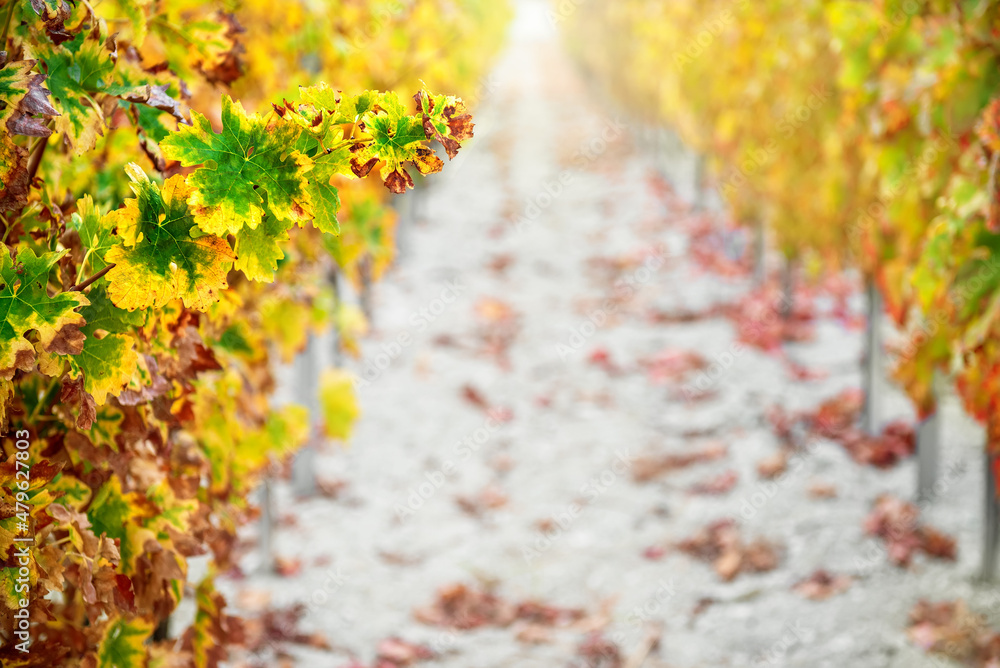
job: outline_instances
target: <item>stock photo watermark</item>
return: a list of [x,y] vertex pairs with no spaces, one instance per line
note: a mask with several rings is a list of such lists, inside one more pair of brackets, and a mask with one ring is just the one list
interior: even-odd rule
[[584,498],[583,503],[571,502],[561,511],[554,514],[546,522],[547,528],[539,530],[530,545],[523,545],[521,549],[524,560],[529,564],[551,548],[555,542],[575,524],[585,510],[609,491],[632,467],[633,459],[626,450],[617,450],[615,459],[608,466],[592,477],[580,487],[579,492]]
[[404,350],[415,342],[413,332],[421,333],[427,329],[433,322],[447,311],[467,290],[467,286],[461,284],[458,278],[446,282],[439,295],[424,306],[412,312],[407,320],[409,328],[396,336],[394,340],[381,344],[379,351],[373,355],[366,357],[362,365],[359,375],[355,377],[355,388],[360,389],[366,388],[379,379],[384,372],[403,354]]
[[670,255],[667,249],[662,245],[657,245],[639,267],[623,278],[619,278],[615,283],[612,296],[604,300],[601,306],[588,313],[584,322],[570,329],[570,333],[566,341],[557,343],[555,349],[560,359],[565,360],[581,350],[588,340],[600,329],[606,325],[612,315],[635,296],[639,288],[649,283],[657,271],[661,269]]
[[395,503],[394,510],[399,521],[404,522],[413,517],[424,505],[432,497],[457,473],[461,464],[468,461],[484,447],[502,427],[503,422],[499,417],[491,414],[479,427],[467,434],[453,446],[454,459],[447,459],[436,469],[424,472],[424,480],[410,488],[404,501]]
[[571,160],[572,168],[563,169],[555,178],[543,182],[539,191],[531,197],[518,218],[512,224],[516,233],[521,234],[534,228],[542,214],[559,198],[575,178],[574,170],[581,171],[604,155],[610,146],[624,136],[628,125],[617,118],[612,121],[608,121],[599,134],[577,148]]

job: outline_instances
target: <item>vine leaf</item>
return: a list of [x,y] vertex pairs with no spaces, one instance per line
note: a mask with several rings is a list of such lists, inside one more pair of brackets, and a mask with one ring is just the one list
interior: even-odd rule
[[115,68],[113,53],[108,47],[110,40],[106,41],[91,33],[84,37],[82,32],[71,44],[73,49],[49,46],[40,48],[36,55],[46,64],[48,75],[47,83],[58,108],[62,113],[55,120],[55,129],[66,137],[73,146],[76,154],[81,155],[95,146],[98,137],[103,135],[104,113],[94,97],[102,92],[111,84]]
[[29,330],[37,330],[42,349],[51,350],[59,348],[64,355],[80,351],[83,341],[78,328],[84,324],[84,317],[74,309],[89,304],[88,298],[77,292],[65,292],[50,296],[47,289],[50,270],[67,251],[47,253],[37,257],[33,250],[25,247],[19,251],[16,263],[5,253],[0,254],[0,312],[5,316],[0,327],[0,378],[10,381],[16,369],[31,371],[35,361],[35,349],[24,336]]
[[356,152],[351,161],[352,169],[359,178],[365,176],[377,162],[382,162],[380,175],[389,191],[400,194],[413,187],[412,179],[402,166],[406,161],[414,162],[422,173],[440,170],[441,164],[435,165],[428,156],[433,154],[425,145],[426,137],[421,118],[408,115],[398,95],[394,93],[384,93],[379,100],[379,107],[386,113],[367,115],[366,130],[372,138],[369,144]]
[[[182,126],[160,143],[165,158],[179,160],[184,167],[202,165],[187,177],[192,189],[189,200],[196,222],[205,233],[220,235],[239,232],[245,226],[252,229],[259,225],[267,207],[280,218],[297,221],[308,220],[309,200],[305,175],[310,161],[305,155],[292,149],[302,131],[292,123],[280,122],[270,124],[258,114],[247,114],[241,104],[227,95],[223,99],[222,133],[215,133],[208,118],[192,110],[190,126]],[[266,206],[262,192],[267,194]]]
[[0,102],[7,105],[1,117],[5,126],[12,135],[21,135],[39,137],[48,137],[52,131],[33,116],[40,115],[50,117],[59,115],[48,99],[50,92],[41,86],[45,79],[45,75],[31,72],[36,64],[36,60],[23,60],[9,63],[0,70]]
[[[472,120],[459,98],[440,96],[431,97],[425,90],[414,96],[418,103],[418,114],[408,114],[398,95],[393,92],[379,94],[377,105],[363,115],[365,129],[371,137],[370,141],[356,143],[352,148],[351,169],[359,178],[367,175],[375,165],[381,163],[380,174],[386,187],[394,193],[400,194],[413,187],[413,179],[403,166],[411,163],[423,175],[438,172],[443,168],[443,162],[427,145],[427,140],[436,139],[444,146],[450,159],[456,156],[462,141],[472,137]],[[340,107],[365,107],[359,95],[357,99],[342,103]]]
[[233,267],[242,271],[251,281],[273,282],[278,260],[284,259],[284,255],[280,244],[290,239],[287,232],[290,225],[289,221],[283,221],[269,215],[257,228],[244,228],[236,236],[236,248],[237,258]]
[[427,139],[435,138],[444,146],[450,160],[455,158],[462,142],[472,138],[474,126],[472,118],[461,99],[453,96],[432,95],[424,89],[414,96],[423,119],[423,125]]
[[70,17],[71,9],[65,0],[29,0],[31,7],[43,22],[48,36],[56,46],[72,38],[72,33],[66,30],[64,24]]
[[6,105],[0,116],[0,126],[6,129],[0,137],[0,207],[2,211],[21,209],[27,202],[30,177],[27,166],[28,153],[26,149],[15,144],[12,138],[15,134],[44,137],[52,132],[35,118],[34,114],[59,115],[47,100],[48,91],[41,87],[44,75],[30,73],[36,61],[25,60],[9,63],[0,70],[0,104]]
[[28,150],[12,142],[9,132],[2,132],[0,136],[0,186],[0,211],[10,211],[22,208],[27,202],[27,198],[30,187],[30,180],[27,165]]
[[125,206],[111,213],[124,244],[109,249],[105,256],[105,262],[116,265],[107,273],[110,300],[120,308],[131,310],[163,306],[177,297],[189,308],[203,310],[218,299],[218,294],[227,287],[226,275],[236,257],[224,239],[210,235],[193,238],[198,229],[187,203],[194,192],[181,175],[167,179],[161,191],[138,166],[132,163],[126,168],[136,197],[126,201]]
[[129,620],[123,617],[119,617],[108,625],[101,640],[98,650],[98,668],[144,668],[147,664],[147,650],[145,646],[145,641],[152,631],[152,624],[139,619]]
[[134,338],[126,333],[131,328],[141,326],[145,321],[145,314],[141,312],[131,312],[120,309],[113,305],[103,289],[93,289],[89,295],[91,304],[82,310],[87,325],[81,330],[87,338],[81,352],[69,360],[75,377],[82,373],[85,391],[92,395],[97,405],[104,405],[109,394],[117,395],[133,376],[138,363],[138,355],[134,348]]
[[340,231],[339,222],[336,215],[340,207],[340,199],[338,189],[331,184],[333,177],[339,174],[344,174],[348,169],[348,153],[345,149],[321,155],[314,159],[313,166],[307,175],[309,181],[308,192],[313,206],[314,224],[322,233],[338,235]]
[[114,246],[120,245],[122,239],[114,234],[116,217],[110,214],[103,216],[89,195],[85,195],[76,202],[77,210],[67,225],[68,229],[76,230],[83,246],[91,251],[87,265],[92,273],[104,269],[108,264],[104,259],[105,254]]

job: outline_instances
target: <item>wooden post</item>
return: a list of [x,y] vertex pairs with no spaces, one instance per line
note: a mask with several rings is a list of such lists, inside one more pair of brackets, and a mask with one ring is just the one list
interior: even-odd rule
[[882,311],[882,299],[874,280],[868,282],[868,316],[866,328],[866,350],[863,371],[864,398],[863,421],[862,427],[866,433],[873,435],[877,434],[880,426],[879,421],[879,411],[881,387],[882,359],[881,338],[879,334]]
[[339,268],[335,267],[329,272],[329,278],[334,294],[334,321],[332,329],[332,354],[333,366],[339,368],[343,367],[343,352],[340,332],[338,328],[339,324],[339,316],[342,298],[340,281]]
[[932,382],[932,390],[934,402],[934,412],[919,423],[916,435],[917,471],[917,497],[919,501],[931,502],[935,499],[933,489],[937,479],[940,456],[942,424],[940,415],[941,385],[942,381],[939,373],[935,372]]
[[319,415],[319,405],[318,396],[321,365],[318,353],[318,340],[310,335],[306,348],[296,359],[296,385],[295,389],[296,401],[307,408],[309,412],[309,441],[295,456],[292,465],[292,486],[298,496],[310,496],[316,493],[316,440]]
[[995,581],[998,554],[997,550],[1000,536],[1000,531],[998,525],[1000,521],[1000,508],[998,504],[997,489],[996,485],[997,481],[994,468],[995,457],[988,452],[984,452],[983,458],[985,470],[983,548],[981,568],[979,578],[986,583]]
[[358,266],[360,275],[361,287],[359,298],[362,311],[367,321],[370,329],[374,328],[372,296],[371,258],[367,255],[360,259]]
[[759,287],[764,285],[767,279],[766,262],[766,229],[762,218],[759,218],[754,226],[754,286]]
[[260,491],[261,499],[260,503],[261,507],[259,547],[261,554],[260,572],[271,573],[275,571],[274,536],[277,521],[272,487],[273,483],[270,478],[266,477],[263,482]]
[[794,273],[795,265],[792,259],[786,257],[784,265],[782,268],[781,285],[782,294],[781,313],[782,319],[787,321],[790,317],[793,311],[794,295]]
[[694,180],[693,206],[695,211],[700,212],[705,210],[706,206],[705,194],[706,176],[706,160],[704,154],[698,153],[695,159],[694,174],[693,176]]

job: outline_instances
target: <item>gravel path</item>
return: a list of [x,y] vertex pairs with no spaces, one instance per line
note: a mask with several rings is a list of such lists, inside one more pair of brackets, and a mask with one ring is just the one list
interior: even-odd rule
[[[938,665],[912,646],[904,636],[908,611],[921,597],[989,599],[971,583],[978,559],[981,436],[951,401],[946,408],[945,470],[961,464],[924,516],[959,540],[957,563],[917,559],[909,571],[894,567],[863,530],[864,519],[882,492],[911,498],[916,477],[912,460],[885,472],[859,466],[836,444],[822,441],[801,457],[777,486],[760,480],[756,464],[779,449],[764,412],[773,405],[804,410],[860,382],[861,332],[830,319],[819,321],[813,341],[786,346],[795,361],[828,374],[821,380],[795,381],[780,358],[750,348],[731,357],[736,332],[730,320],[719,316],[667,324],[650,321],[649,312],[677,312],[733,302],[752,288],[748,277],[723,278],[701,271],[690,259],[692,216],[657,183],[661,165],[682,176],[689,171],[689,156],[653,156],[641,133],[579,79],[538,3],[522,2],[508,49],[486,83],[473,146],[424,194],[417,222],[402,232],[403,258],[375,293],[376,331],[351,369],[371,381],[359,389],[364,414],[348,450],[326,449],[316,462],[319,478],[348,483],[337,499],[294,500],[286,486],[278,489],[278,507],[297,519],[277,532],[278,554],[301,560],[302,571],[288,577],[257,575],[222,585],[237,604],[252,592],[269,591],[273,605],[307,602],[305,627],[370,663],[380,640],[394,635],[435,648],[438,658],[419,665],[455,668],[560,667],[572,664],[586,628],[551,629],[540,642],[527,643],[521,625],[453,632],[419,623],[412,610],[432,604],[441,586],[491,584],[510,601],[538,600],[610,617],[606,632],[628,656],[660,622],[660,647],[641,664],[644,668],[740,666],[920,667]],[[669,545],[724,517],[735,517],[745,538],[764,537],[784,546],[779,568],[723,582],[709,565],[669,548],[658,560],[643,556],[648,547]],[[668,348],[693,351],[727,366],[712,383],[715,398],[688,403],[676,384],[654,384],[640,362]],[[725,444],[727,456],[639,483],[632,478],[640,455],[688,452]],[[791,587],[820,568],[858,578],[845,592],[821,602],[807,600]],[[296,650],[297,665],[340,667],[351,662],[343,651]],[[718,496],[692,495],[689,486],[729,471],[739,476],[732,491]],[[887,417],[910,417],[905,399],[886,389]],[[813,499],[807,491],[817,480],[836,486],[836,499]],[[605,366],[590,361],[595,350],[607,353]],[[696,616],[693,610],[706,597],[715,601]]]

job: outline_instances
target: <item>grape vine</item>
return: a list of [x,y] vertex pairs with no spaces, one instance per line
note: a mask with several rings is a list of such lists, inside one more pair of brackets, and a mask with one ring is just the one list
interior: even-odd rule
[[[289,359],[304,347],[309,334],[334,325],[347,352],[355,352],[365,323],[356,308],[340,303],[328,280],[333,273],[357,278],[359,265],[382,271],[391,258],[393,216],[386,197],[415,187],[414,176],[439,172],[473,134],[472,117],[460,97],[436,94],[425,84],[471,91],[498,42],[506,5],[472,0],[450,3],[447,20],[433,14],[443,3],[327,1],[283,6],[249,0],[241,6],[207,0],[82,2],[10,0],[1,4],[0,119],[0,223],[7,252],[0,256],[0,423],[6,435],[0,474],[0,659],[4,666],[215,666],[226,659],[238,625],[208,578],[196,585],[196,621],[174,641],[152,636],[188,590],[188,557],[210,553],[214,572],[230,569],[238,556],[234,531],[254,514],[247,497],[271,463],[289,455],[310,438],[310,419],[302,407],[271,407],[274,358]],[[333,371],[322,380],[323,429],[330,438],[346,438],[358,411],[348,377]],[[442,61],[458,34],[468,55]],[[371,58],[373,48],[394,60]]]
[[907,335],[895,371],[922,416],[934,411],[933,378],[936,371],[951,374],[967,408],[989,427],[989,452],[1000,455],[1000,199],[997,164],[1000,147],[1000,16],[989,1],[945,3],[932,0],[753,2],[731,1],[661,3],[627,0],[607,5],[583,7],[569,17],[567,33],[582,63],[648,120],[675,126],[689,143],[711,156],[719,188],[738,221],[765,225],[784,255],[822,268],[857,267],[881,288],[888,312]]

